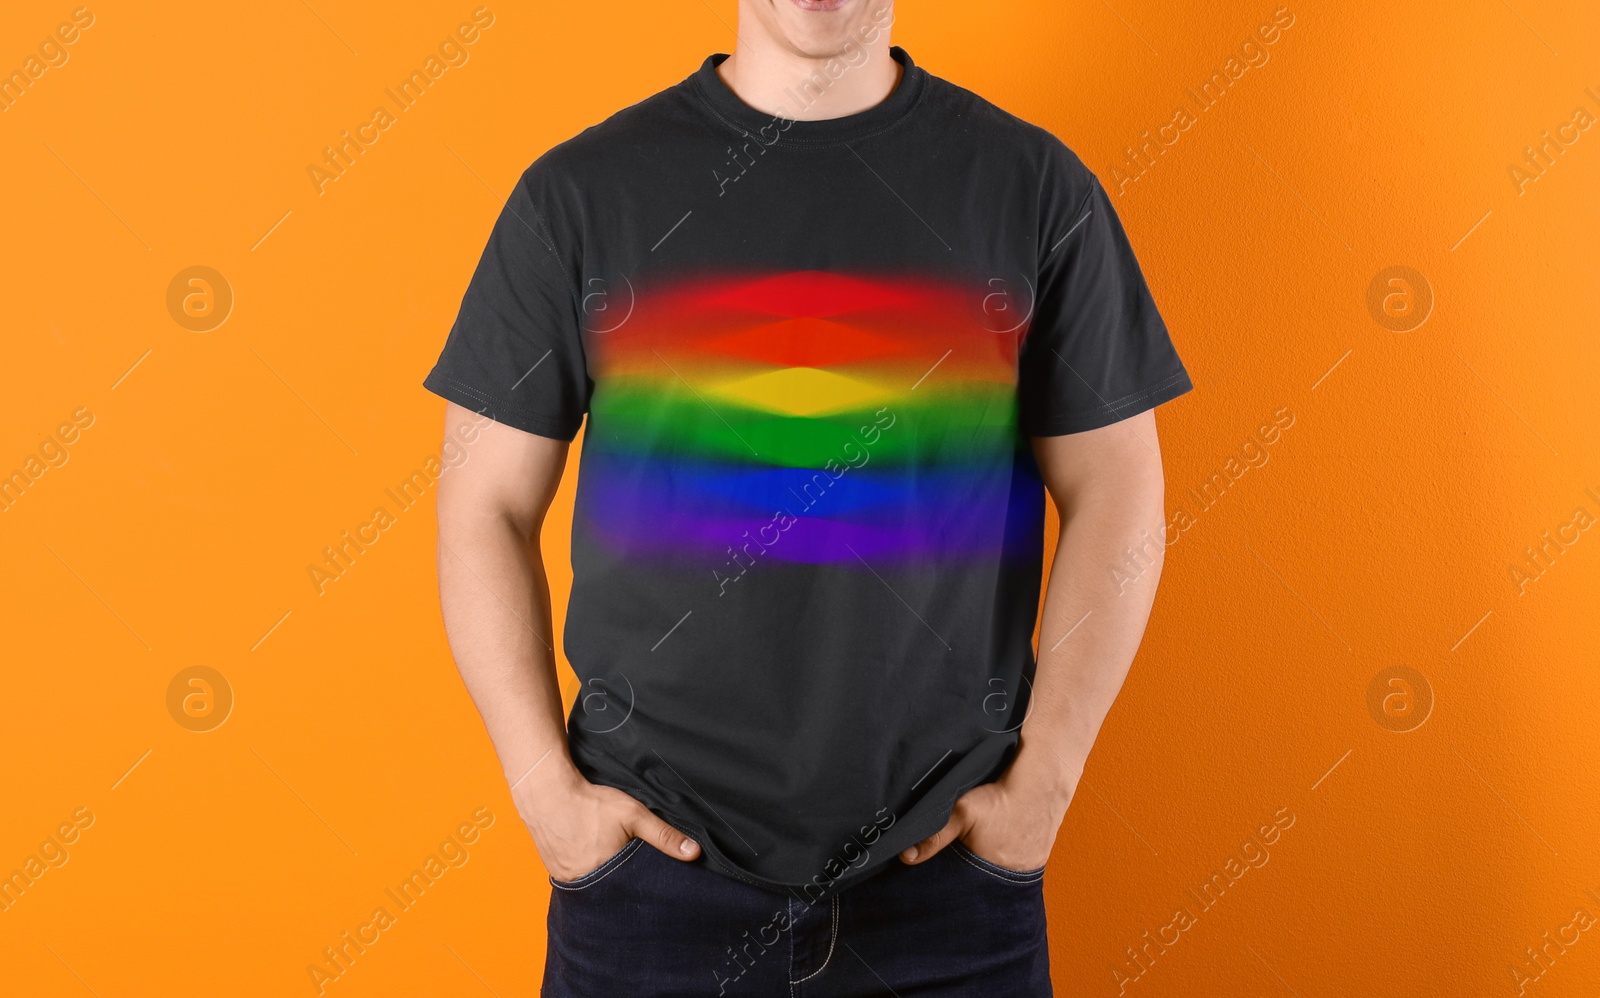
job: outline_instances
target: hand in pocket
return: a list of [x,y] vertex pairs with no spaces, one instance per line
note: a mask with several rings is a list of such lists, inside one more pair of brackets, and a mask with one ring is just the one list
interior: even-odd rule
[[698,844],[654,815],[643,804],[619,790],[589,783],[570,764],[565,772],[553,771],[539,779],[526,780],[513,788],[513,799],[534,840],[541,859],[553,879],[563,882],[577,880],[599,868],[636,838],[677,860],[690,861],[699,855]]

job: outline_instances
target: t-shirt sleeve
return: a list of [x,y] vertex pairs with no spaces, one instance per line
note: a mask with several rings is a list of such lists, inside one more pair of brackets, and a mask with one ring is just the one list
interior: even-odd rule
[[1193,387],[1153,300],[1126,235],[1102,186],[1065,146],[1057,146],[1041,195],[1040,262],[1035,310],[1019,357],[1019,428],[1025,436],[1052,436],[1086,431],[1121,421],[1189,391]]
[[438,360],[422,384],[428,390],[494,420],[534,434],[570,441],[581,426],[591,390],[584,354],[578,285],[578,227],[571,224],[560,195],[562,186],[542,160],[531,167],[518,182],[496,222]]

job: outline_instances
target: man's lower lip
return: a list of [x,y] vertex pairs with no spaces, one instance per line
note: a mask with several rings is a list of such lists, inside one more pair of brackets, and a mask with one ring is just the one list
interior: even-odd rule
[[846,5],[851,0],[793,0],[794,4],[804,10],[811,11],[829,11],[836,10]]

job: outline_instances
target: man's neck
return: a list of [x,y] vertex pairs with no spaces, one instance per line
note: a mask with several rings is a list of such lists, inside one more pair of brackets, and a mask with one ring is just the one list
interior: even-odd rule
[[814,58],[796,54],[764,38],[740,47],[716,68],[720,77],[743,102],[764,113],[795,120],[823,120],[853,115],[881,103],[897,88],[904,69],[890,54],[887,37],[875,45],[854,47],[848,53],[832,58]]

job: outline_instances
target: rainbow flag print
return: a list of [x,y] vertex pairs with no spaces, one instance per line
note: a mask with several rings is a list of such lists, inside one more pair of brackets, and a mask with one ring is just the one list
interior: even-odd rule
[[579,515],[620,558],[704,559],[713,566],[763,556],[788,562],[856,567],[1037,552],[1043,500],[1036,469],[1016,428],[1017,353],[1024,329],[994,333],[976,310],[983,295],[956,282],[807,271],[732,278],[696,278],[638,291],[627,321],[587,338],[595,378],[580,474]]

